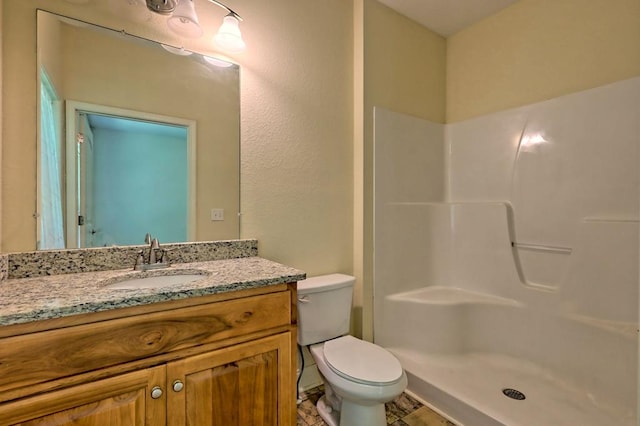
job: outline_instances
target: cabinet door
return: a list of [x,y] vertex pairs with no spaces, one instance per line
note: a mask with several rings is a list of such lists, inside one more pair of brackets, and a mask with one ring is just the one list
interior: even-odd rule
[[[94,426],[98,425],[121,426],[165,425],[166,416],[166,389],[164,388],[166,367],[160,366],[71,387],[58,391],[54,391],[4,404],[0,404],[0,425],[56,425],[79,425]],[[154,386],[162,389],[161,396],[156,389],[154,394],[157,398],[151,397]]]
[[294,387],[292,380],[291,332],[287,332],[180,360],[167,365],[167,386],[169,390],[167,410],[169,419],[168,424],[174,426],[292,426],[294,407]]

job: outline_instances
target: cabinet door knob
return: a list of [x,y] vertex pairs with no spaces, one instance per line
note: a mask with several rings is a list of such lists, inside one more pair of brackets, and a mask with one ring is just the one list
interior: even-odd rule
[[153,399],[157,399],[161,397],[163,393],[162,389],[158,386],[156,386],[152,388],[151,392],[151,396]]
[[176,392],[180,392],[184,387],[184,386],[183,382],[179,380],[175,380],[173,383],[173,390]]

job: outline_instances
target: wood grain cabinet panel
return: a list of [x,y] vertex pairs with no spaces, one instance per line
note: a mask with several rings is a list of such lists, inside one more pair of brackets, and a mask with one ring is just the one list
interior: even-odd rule
[[[188,358],[167,364],[168,387],[171,394],[168,400],[169,425],[210,426],[290,426],[295,405],[292,397],[293,383],[288,379],[292,376],[291,349],[291,337],[289,332],[276,335],[217,351]],[[171,388],[177,382],[185,386],[177,392]]]
[[14,402],[0,405],[0,425],[41,426],[89,425],[96,426],[158,426],[166,424],[166,391],[156,399],[151,396],[154,388],[164,390],[166,366],[160,366],[117,376],[27,398]]

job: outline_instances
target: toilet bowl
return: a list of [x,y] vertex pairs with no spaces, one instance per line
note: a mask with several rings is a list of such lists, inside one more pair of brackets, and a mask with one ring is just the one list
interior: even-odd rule
[[386,426],[386,420],[384,403],[392,400],[401,394],[407,386],[407,378],[398,360],[391,353],[376,345],[348,335],[327,342],[311,345],[310,350],[325,384],[325,395],[317,407],[320,415],[331,426]]
[[309,347],[324,383],[325,393],[317,403],[318,412],[329,426],[386,426],[385,404],[401,394],[407,386],[407,377],[398,360],[390,352],[379,346],[356,338],[347,334],[349,330],[353,284],[356,278],[338,273],[306,279],[299,282],[297,287],[298,301],[298,345]]

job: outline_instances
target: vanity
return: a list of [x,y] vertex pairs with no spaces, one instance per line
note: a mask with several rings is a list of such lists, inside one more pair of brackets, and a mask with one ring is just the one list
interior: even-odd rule
[[[295,425],[296,349],[296,282],[306,277],[303,272],[258,257],[256,240],[240,240],[236,242],[186,243],[172,254],[179,261],[161,270],[139,272],[132,269],[113,269],[113,258],[135,258],[136,248],[130,247],[25,253],[3,259],[4,278],[0,287],[0,424],[54,424],[139,425]],[[127,289],[117,284],[135,279],[186,274],[197,275],[191,282]],[[82,272],[58,273],[70,268]]]

